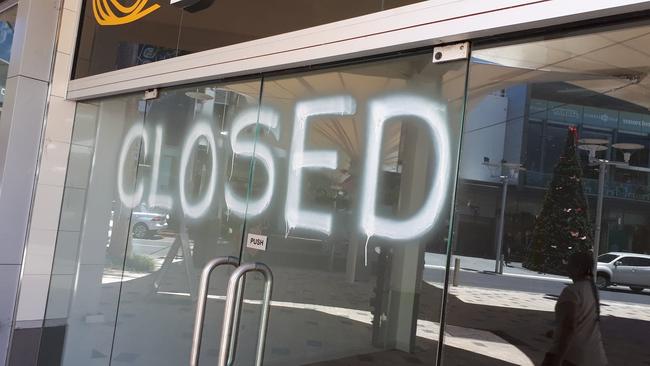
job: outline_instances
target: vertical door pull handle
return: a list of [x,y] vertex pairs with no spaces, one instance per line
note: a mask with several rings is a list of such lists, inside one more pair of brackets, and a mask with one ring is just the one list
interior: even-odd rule
[[262,263],[247,263],[239,266],[232,274],[228,283],[221,338],[218,362],[218,366],[230,366],[234,361],[234,351],[237,335],[237,331],[234,327],[238,322],[239,314],[243,300],[243,288],[245,281],[245,275],[249,272],[258,272],[262,274],[265,280],[265,284],[260,319],[260,326],[257,345],[255,366],[261,366],[263,361],[265,345],[273,283],[273,277],[272,272],[268,266]]
[[[209,282],[210,276],[214,269],[222,265],[230,265],[237,268],[240,259],[230,256],[226,257],[220,257],[213,259],[206,264],[202,271],[200,281],[196,309],[192,341],[192,345],[190,359],[190,366],[198,366],[199,360],[205,314],[209,289]],[[236,295],[241,298],[243,289]]]

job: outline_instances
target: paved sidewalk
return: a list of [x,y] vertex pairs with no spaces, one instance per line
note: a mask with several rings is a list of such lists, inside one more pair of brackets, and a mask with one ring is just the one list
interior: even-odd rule
[[[495,267],[495,260],[482,258],[462,256],[452,256],[450,263],[450,270],[454,269],[456,258],[460,259],[460,269],[465,271],[488,272],[494,273]],[[525,269],[520,262],[511,262],[504,267],[504,275],[523,277],[527,277],[559,281],[569,283],[570,279],[567,277],[542,273]],[[425,253],[425,266],[432,268],[445,268],[446,258],[446,254],[428,253]]]

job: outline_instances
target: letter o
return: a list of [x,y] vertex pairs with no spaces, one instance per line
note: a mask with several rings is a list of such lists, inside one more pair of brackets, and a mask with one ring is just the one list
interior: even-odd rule
[[[196,123],[188,135],[182,150],[180,164],[179,185],[181,206],[184,213],[187,217],[196,219],[201,217],[207,213],[214,197],[217,174],[217,162],[216,145],[213,132],[209,122],[201,121]],[[185,181],[188,166],[193,147],[201,136],[206,137],[211,154],[211,169],[209,181],[205,195],[196,203],[191,203],[187,200]]]
[[120,151],[118,163],[117,180],[118,195],[122,204],[128,208],[133,208],[139,204],[142,199],[144,190],[142,182],[138,182],[134,192],[132,193],[127,193],[124,186],[124,169],[129,148],[137,139],[142,138],[142,143],[144,150],[143,156],[146,157],[148,149],[148,139],[146,134],[144,133],[142,124],[134,124],[127,132],[123,140],[123,143]]

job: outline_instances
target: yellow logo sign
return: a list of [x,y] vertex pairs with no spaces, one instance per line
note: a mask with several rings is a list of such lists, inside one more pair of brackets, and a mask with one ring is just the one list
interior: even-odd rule
[[130,6],[125,6],[120,3],[120,0],[92,0],[93,10],[94,17],[98,23],[103,26],[110,26],[126,24],[137,20],[160,8],[160,5],[154,4],[147,6],[149,0],[137,0]]

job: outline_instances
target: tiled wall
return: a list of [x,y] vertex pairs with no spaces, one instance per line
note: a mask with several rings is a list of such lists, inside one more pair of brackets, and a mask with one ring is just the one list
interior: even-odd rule
[[41,159],[26,250],[23,274],[16,318],[17,327],[31,326],[34,321],[41,322],[44,318],[58,228],[65,182],[65,177],[71,148],[70,144],[76,103],[65,99],[72,61],[72,55],[75,42],[78,16],[81,4],[80,0],[64,0],[61,15],[56,52],[52,76],[52,83],[49,96]]
[[81,0],[19,0],[17,21],[7,84],[7,94],[0,122],[0,155],[2,189],[0,193],[0,234],[1,240],[0,272],[0,365],[5,363],[12,325],[15,329],[11,346],[14,350],[8,364],[28,365],[19,350],[36,341],[34,332],[25,332],[30,329],[38,329],[42,326],[50,282],[60,283],[66,279],[52,278],[51,272],[66,176],[75,108],[75,103],[65,99],[70,72]]

